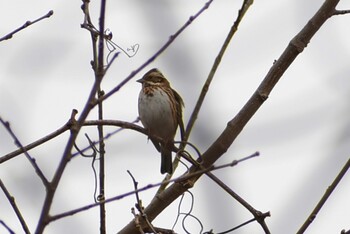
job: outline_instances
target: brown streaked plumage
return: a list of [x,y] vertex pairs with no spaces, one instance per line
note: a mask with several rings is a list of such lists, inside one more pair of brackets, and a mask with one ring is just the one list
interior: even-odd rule
[[[173,142],[176,132],[178,126],[180,126],[181,138],[182,140],[184,132],[184,127],[182,119],[182,108],[184,104],[182,99],[178,93],[170,87],[170,83],[168,81],[158,69],[154,68],[147,72],[142,78],[136,81],[142,83],[142,88],[139,95],[138,107],[140,119],[142,123],[149,133],[149,137],[152,141],[157,149],[157,150],[161,152],[161,174],[167,173],[172,174],[173,171],[172,164],[171,148],[173,147]],[[151,136],[156,136],[163,139],[163,143],[159,143]]]

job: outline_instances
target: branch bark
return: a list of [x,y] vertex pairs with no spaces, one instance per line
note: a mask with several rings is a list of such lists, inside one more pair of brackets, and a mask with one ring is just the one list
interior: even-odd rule
[[[233,142],[256,112],[266,100],[277,83],[284,73],[296,58],[306,47],[314,35],[329,18],[335,14],[336,10],[335,8],[340,0],[326,0],[320,8],[304,27],[291,41],[278,60],[272,66],[258,88],[236,116],[228,122],[227,126],[216,140],[203,154],[201,164],[205,168],[209,167],[226,152]],[[154,220],[163,210],[187,190],[192,187],[202,174],[201,174],[185,181],[174,183],[162,193],[157,195],[145,209],[144,212],[150,221]],[[135,225],[133,220],[123,228],[119,233],[139,233]],[[201,169],[193,165],[188,173],[193,173]],[[142,223],[142,227],[146,227],[146,223]]]

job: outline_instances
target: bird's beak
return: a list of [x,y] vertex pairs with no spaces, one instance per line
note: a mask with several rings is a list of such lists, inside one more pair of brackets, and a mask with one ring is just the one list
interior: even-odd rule
[[144,82],[143,78],[140,79],[135,82],[143,83],[144,83]]

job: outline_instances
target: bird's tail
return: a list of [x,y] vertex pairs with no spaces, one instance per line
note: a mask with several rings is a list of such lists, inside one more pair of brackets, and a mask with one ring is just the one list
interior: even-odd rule
[[167,173],[171,174],[173,173],[172,158],[172,154],[171,150],[167,147],[162,146],[161,149],[161,173],[163,174]]

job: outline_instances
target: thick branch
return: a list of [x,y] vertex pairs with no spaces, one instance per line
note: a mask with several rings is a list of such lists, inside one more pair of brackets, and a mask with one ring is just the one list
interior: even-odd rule
[[[227,126],[222,133],[217,139],[202,156],[202,165],[205,167],[209,167],[219,158],[224,154],[248,122],[268,97],[270,93],[284,73],[296,58],[303,50],[307,45],[311,39],[324,23],[332,16],[339,1],[340,0],[327,0],[318,11],[305,26],[291,41],[280,57],[274,64],[256,91],[241,110],[232,120],[228,122]],[[201,175],[199,175],[186,181],[179,183],[173,183],[170,187],[153,199],[153,200],[145,210],[148,218],[152,221],[170,204],[188,189],[191,188]],[[138,233],[135,228],[134,221],[131,221],[128,225],[123,228],[120,233]],[[200,169],[195,166],[191,166],[190,174]]]

